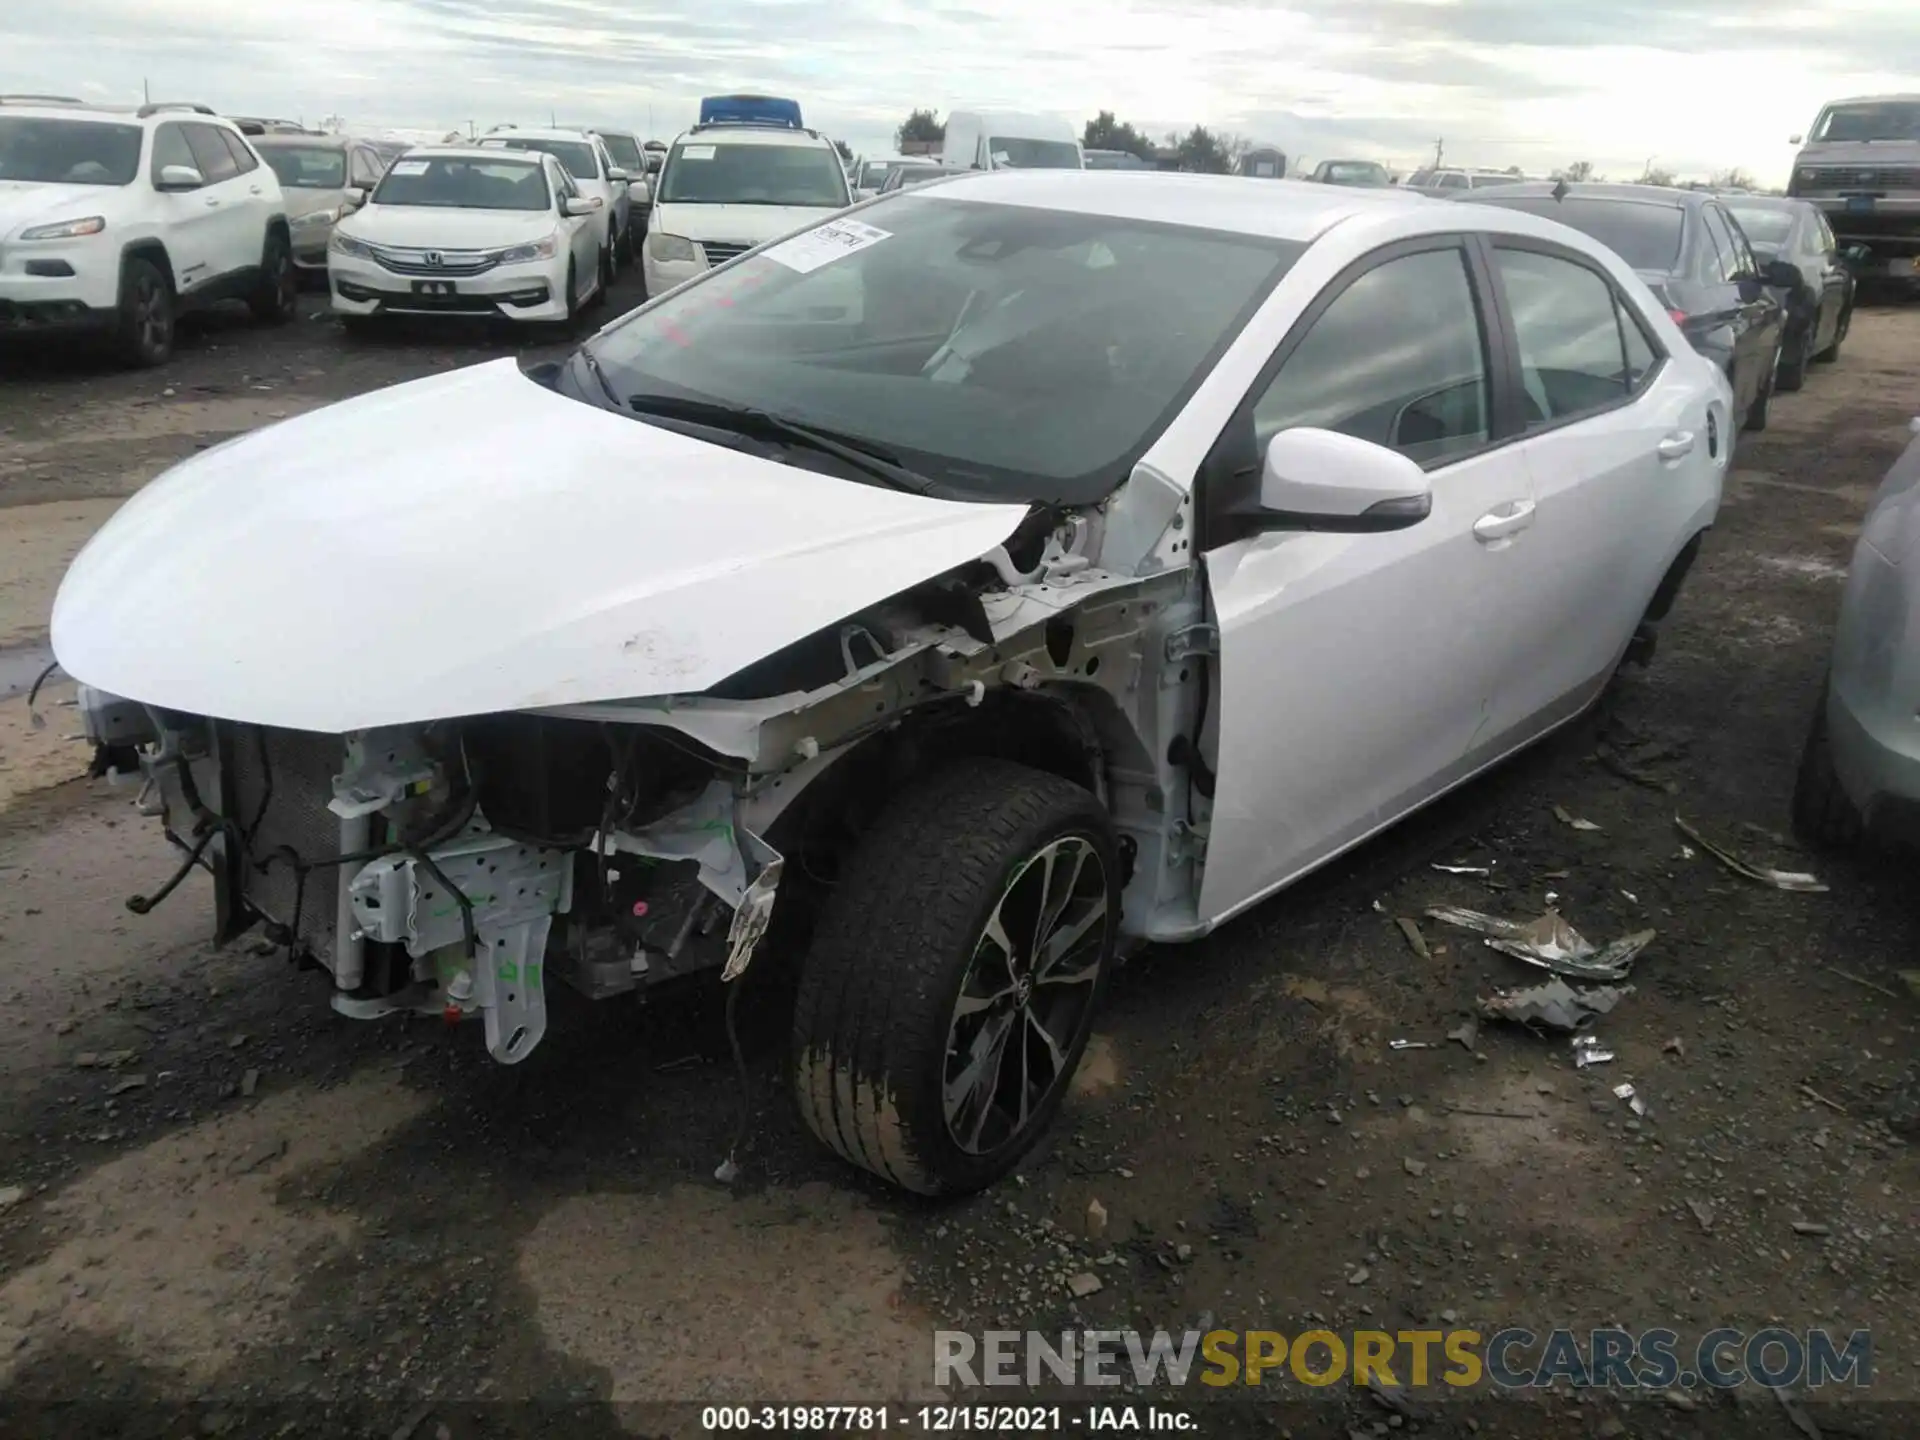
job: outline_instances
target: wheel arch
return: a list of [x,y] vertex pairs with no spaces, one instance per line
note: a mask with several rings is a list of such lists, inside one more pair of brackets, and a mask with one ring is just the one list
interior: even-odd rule
[[170,255],[163,242],[155,235],[127,242],[122,246],[119,259],[120,283],[124,287],[125,270],[129,261],[139,259],[154,264],[167,284],[170,292],[178,294],[178,280]]

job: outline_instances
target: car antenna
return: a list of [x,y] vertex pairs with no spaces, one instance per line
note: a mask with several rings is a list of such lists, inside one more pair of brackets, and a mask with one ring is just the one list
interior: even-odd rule
[[1553,189],[1550,193],[1555,202],[1563,201],[1570,192],[1567,182],[1564,177],[1557,180]]

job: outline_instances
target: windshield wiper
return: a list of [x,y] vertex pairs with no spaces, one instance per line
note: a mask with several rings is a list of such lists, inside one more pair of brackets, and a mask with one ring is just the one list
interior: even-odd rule
[[582,343],[577,352],[585,367],[604,393],[611,407],[617,410],[624,408],[622,399],[606,375],[602,366],[587,343]]
[[668,395],[643,393],[628,398],[627,405],[636,412],[692,422],[745,434],[775,438],[837,458],[845,464],[896,489],[938,498],[939,487],[934,481],[905,466],[889,452],[864,439],[817,428],[759,408]]

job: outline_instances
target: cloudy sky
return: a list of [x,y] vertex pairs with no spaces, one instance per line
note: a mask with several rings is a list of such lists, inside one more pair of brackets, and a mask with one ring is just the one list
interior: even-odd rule
[[1783,179],[1793,155],[1787,142],[1829,97],[1920,87],[1920,3],[1891,0],[1352,0],[1311,13],[1251,0],[536,0],[8,0],[0,5],[0,88],[138,99],[145,78],[156,98],[198,99],[233,113],[345,117],[356,126],[441,127],[498,121],[627,124],[668,138],[691,119],[698,95],[755,88],[799,97],[812,123],[866,151],[889,148],[892,129],[913,106],[1046,109],[1080,120],[1105,107],[1157,134],[1198,122],[1281,146],[1297,158],[1363,154],[1411,166],[1443,140],[1449,161],[1543,171],[1582,157],[1617,175],[1635,175],[1650,157],[1686,177],[1737,164],[1768,181]]

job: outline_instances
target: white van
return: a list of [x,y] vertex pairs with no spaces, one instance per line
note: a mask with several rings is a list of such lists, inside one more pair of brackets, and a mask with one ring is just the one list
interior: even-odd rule
[[649,230],[643,249],[643,274],[647,296],[658,296],[760,244],[847,207],[853,198],[838,152],[830,141],[809,129],[769,121],[725,120],[696,126],[675,139],[653,190]]
[[940,158],[945,164],[974,169],[1085,169],[1084,157],[1078,136],[1070,122],[1055,116],[1007,112],[955,111],[946,120]]

